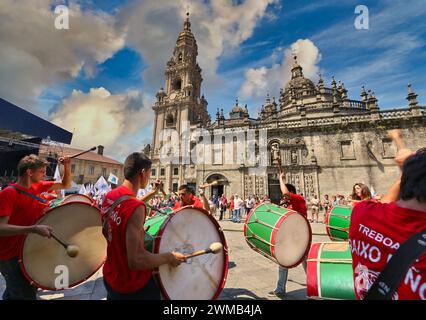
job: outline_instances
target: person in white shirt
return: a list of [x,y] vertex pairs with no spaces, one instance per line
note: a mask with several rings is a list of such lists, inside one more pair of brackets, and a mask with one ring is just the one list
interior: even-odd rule
[[246,201],[247,214],[252,210],[256,203],[256,202],[253,196],[249,196],[249,197]]
[[235,195],[234,202],[234,209],[233,222],[240,223],[241,216],[241,212],[244,206],[244,201],[237,195]]

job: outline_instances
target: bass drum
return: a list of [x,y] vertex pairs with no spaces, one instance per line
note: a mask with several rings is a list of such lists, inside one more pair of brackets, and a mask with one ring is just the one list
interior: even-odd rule
[[351,216],[353,208],[352,206],[343,206],[335,206],[330,208],[326,214],[325,217],[326,230],[328,235],[331,240],[336,241],[346,241],[348,238],[349,229]]
[[307,297],[313,299],[335,299],[356,300],[354,288],[351,251],[348,242],[324,242],[313,244],[310,250],[307,262]]
[[257,206],[247,216],[244,227],[244,234],[246,241],[250,248],[283,267],[290,268],[296,267],[306,259],[310,246],[312,237],[312,233],[310,225],[306,218],[298,212],[269,203],[265,203]]
[[[73,258],[68,256],[64,247],[52,238],[51,239],[34,234],[29,234],[25,237],[20,257],[20,265],[24,274],[31,284],[46,290],[60,290],[73,287],[83,282],[93,275],[103,264],[106,258],[107,243],[102,234],[102,228],[100,211],[92,205],[82,202],[71,202],[49,209],[45,215],[36,223],[52,227],[54,234],[60,239],[68,243],[79,247],[79,254]],[[61,273],[63,276],[62,280],[58,280]]]
[[224,287],[228,269],[228,247],[223,233],[217,221],[204,209],[188,206],[179,209],[167,215],[159,215],[147,220],[144,226],[146,231],[145,244],[147,249],[156,254],[173,251],[189,254],[195,251],[208,248],[212,242],[220,242],[223,247],[222,251],[216,254],[206,254],[191,258],[175,268],[168,265],[163,265],[155,269],[154,276],[164,298],[168,300],[212,300],[217,299]]

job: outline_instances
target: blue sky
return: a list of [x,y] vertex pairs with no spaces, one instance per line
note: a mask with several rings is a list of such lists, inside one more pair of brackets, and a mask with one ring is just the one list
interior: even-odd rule
[[[267,92],[278,98],[279,87],[283,86],[290,70],[286,70],[286,57],[292,45],[301,39],[309,39],[318,54],[312,56],[311,65],[306,66],[306,73],[312,72],[312,81],[317,82],[317,76],[314,71],[320,71],[329,87],[332,75],[345,83],[351,99],[359,99],[360,87],[364,85],[375,92],[382,109],[406,107],[407,84],[411,83],[420,103],[426,105],[426,1],[418,0],[340,1],[335,0],[321,1],[227,1],[235,6],[246,7],[249,16],[232,17],[230,13],[222,36],[216,28],[207,31],[200,18],[211,19],[216,22],[227,13],[208,1],[164,1],[165,8],[156,5],[154,1],[136,0],[92,0],[78,2],[83,19],[97,17],[96,26],[108,25],[108,37],[100,37],[98,32],[84,34],[90,40],[90,36],[105,44],[101,58],[96,51],[97,46],[75,59],[77,73],[71,74],[71,69],[36,73],[43,81],[35,77],[31,79],[15,79],[18,86],[25,81],[26,87],[19,92],[30,92],[33,88],[35,93],[24,97],[5,89],[0,91],[1,96],[46,118],[54,120],[56,112],[65,110],[66,101],[70,111],[78,101],[83,104],[91,89],[103,88],[118,101],[134,104],[137,99],[144,104],[143,110],[148,121],[120,140],[120,130],[108,147],[130,142],[131,148],[142,148],[145,143],[150,142],[152,131],[152,112],[150,106],[159,87],[163,85],[165,64],[170,57],[187,8],[193,8],[191,17],[192,29],[199,44],[200,55],[209,51],[212,45],[213,56],[199,59],[205,80],[202,89],[209,103],[209,111],[213,120],[218,106],[228,114],[238,96],[242,104],[248,104],[251,116],[255,118]],[[248,78],[248,70],[256,71],[262,68],[267,70],[265,90],[248,93],[242,89]],[[355,30],[355,7],[360,4],[366,5],[369,10],[369,30]],[[36,54],[15,39],[6,44],[10,47]],[[0,63],[0,71],[6,70],[13,73],[14,64],[3,59]],[[154,14],[166,19],[151,27],[147,22]],[[82,41],[80,36],[65,43],[75,49],[74,41]],[[270,72],[274,65],[282,70],[282,75]],[[122,148],[116,158],[122,159],[123,155],[130,148]],[[157,43],[153,35],[158,33],[161,37]],[[13,10],[13,1],[6,0]],[[64,4],[73,4],[77,1],[68,1]],[[78,133],[78,124],[72,128]],[[71,16],[71,31],[73,31],[73,21]],[[254,8],[259,12],[249,13]],[[90,64],[90,73],[85,67]],[[12,32],[15,26],[8,26]],[[235,27],[235,33],[228,26]],[[57,1],[52,4],[65,2]]]

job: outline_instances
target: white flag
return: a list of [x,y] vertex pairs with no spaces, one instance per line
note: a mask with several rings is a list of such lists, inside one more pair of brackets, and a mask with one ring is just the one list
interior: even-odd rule
[[96,183],[95,183],[94,187],[99,191],[109,191],[108,183],[107,182],[103,176],[100,176],[100,177]]
[[60,174],[59,167],[57,164],[54,175],[55,182],[61,182],[62,180],[62,178]]
[[112,183],[113,184],[118,185],[118,177],[116,176],[112,173],[110,173],[108,178],[108,182]]
[[[62,178],[60,174],[59,167],[57,164],[54,175],[55,182],[62,182]],[[60,190],[62,198],[66,197],[65,196],[65,190],[63,189]]]
[[85,195],[87,192],[86,187],[85,189],[84,183],[79,190],[79,194],[81,194]]

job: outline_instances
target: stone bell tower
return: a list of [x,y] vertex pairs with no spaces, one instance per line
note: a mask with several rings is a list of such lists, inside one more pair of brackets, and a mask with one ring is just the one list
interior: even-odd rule
[[[196,40],[191,30],[191,24],[189,20],[189,13],[187,13],[187,17],[184,22],[183,29],[178,36],[172,57],[167,63],[165,74],[165,86],[158,91],[156,95],[157,100],[153,108],[155,115],[152,154],[153,163],[164,173],[164,176],[157,174],[157,177],[165,181],[165,188],[172,188],[171,184],[177,182],[173,181],[177,171],[180,177],[179,183],[184,183],[181,174],[184,170],[183,166],[179,165],[167,166],[160,161],[160,151],[162,147],[167,141],[161,138],[161,132],[166,129],[176,130],[179,136],[179,142],[184,131],[190,129],[183,124],[189,121],[189,127],[198,126],[205,127],[210,121],[210,117],[207,111],[207,102],[203,94],[201,97],[201,84],[202,82],[201,69],[197,62],[198,50]],[[180,146],[180,155],[185,148]]]

